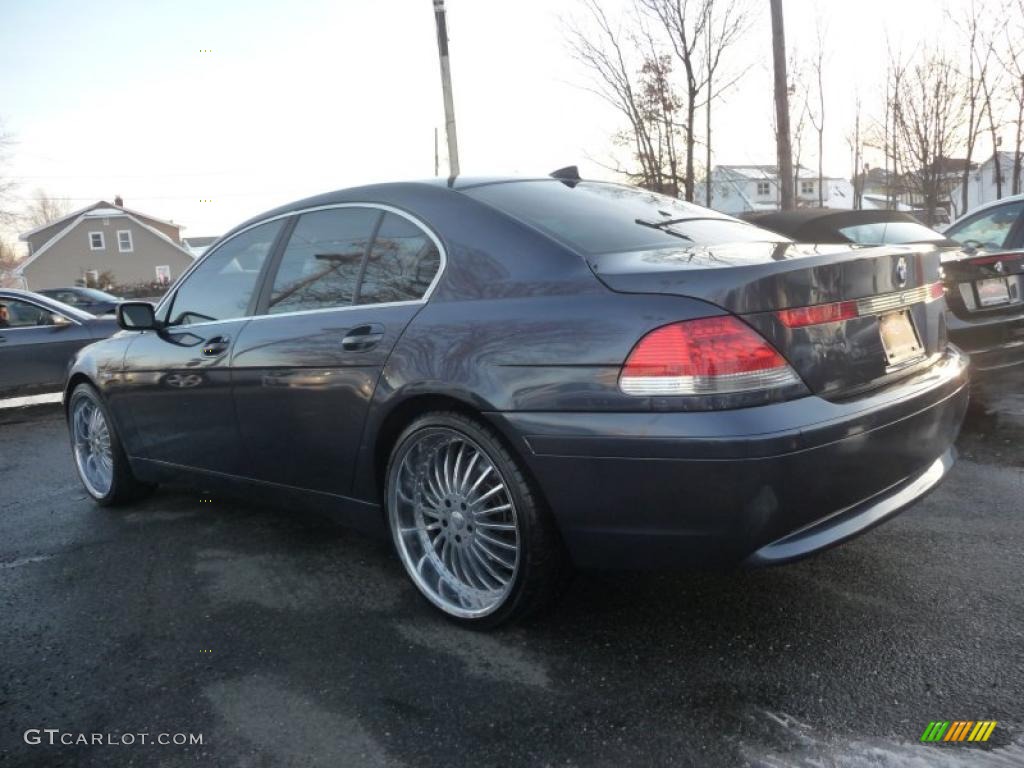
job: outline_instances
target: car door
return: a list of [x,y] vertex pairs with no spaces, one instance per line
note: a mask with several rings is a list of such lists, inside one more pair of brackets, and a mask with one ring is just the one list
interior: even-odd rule
[[63,384],[69,360],[78,349],[94,340],[91,331],[79,320],[32,301],[0,295],[0,396],[7,396],[59,391]]
[[119,396],[119,411],[127,415],[133,430],[132,446],[140,457],[176,465],[236,475],[243,472],[243,458],[231,394],[230,361],[233,345],[248,320],[257,297],[257,288],[284,222],[277,220],[245,230],[229,239],[203,259],[157,309],[165,328],[140,332],[128,348],[124,365],[124,389]]
[[400,335],[422,306],[441,266],[441,244],[423,225],[403,213],[378,207],[347,205],[300,215],[262,299],[262,314],[253,318],[240,334],[232,361],[239,426],[254,477],[297,487],[343,495],[348,494],[369,403],[386,360]]

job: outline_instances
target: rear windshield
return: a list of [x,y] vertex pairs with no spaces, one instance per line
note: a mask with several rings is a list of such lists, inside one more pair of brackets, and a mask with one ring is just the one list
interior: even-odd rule
[[915,222],[896,221],[877,222],[854,225],[840,228],[839,232],[854,243],[867,245],[942,242],[946,240],[943,235]]
[[620,185],[582,181],[571,186],[555,179],[494,184],[465,189],[464,193],[501,211],[588,255],[695,245],[711,245],[736,242],[778,242],[786,239],[751,225],[664,195]]

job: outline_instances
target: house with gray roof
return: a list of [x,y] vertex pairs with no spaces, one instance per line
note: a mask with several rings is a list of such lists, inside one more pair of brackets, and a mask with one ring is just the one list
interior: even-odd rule
[[172,281],[193,263],[193,255],[181,242],[181,225],[124,207],[119,197],[112,203],[102,200],[43,226],[21,234],[18,238],[27,243],[28,255],[15,269],[30,290],[65,287],[86,284],[105,272],[113,275],[113,282],[119,285]]

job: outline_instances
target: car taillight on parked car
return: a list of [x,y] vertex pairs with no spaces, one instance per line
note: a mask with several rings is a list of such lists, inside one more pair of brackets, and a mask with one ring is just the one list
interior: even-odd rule
[[797,384],[801,380],[779,352],[753,329],[735,317],[721,316],[680,322],[655,329],[641,339],[627,358],[620,375],[620,389],[626,394],[642,396],[685,395],[712,395],[758,391]]

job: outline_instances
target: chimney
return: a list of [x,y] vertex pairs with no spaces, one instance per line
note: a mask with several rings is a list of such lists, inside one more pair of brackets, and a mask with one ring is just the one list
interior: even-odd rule
[[122,198],[120,195],[116,195],[114,199],[114,205],[120,208],[123,208],[124,203]]

